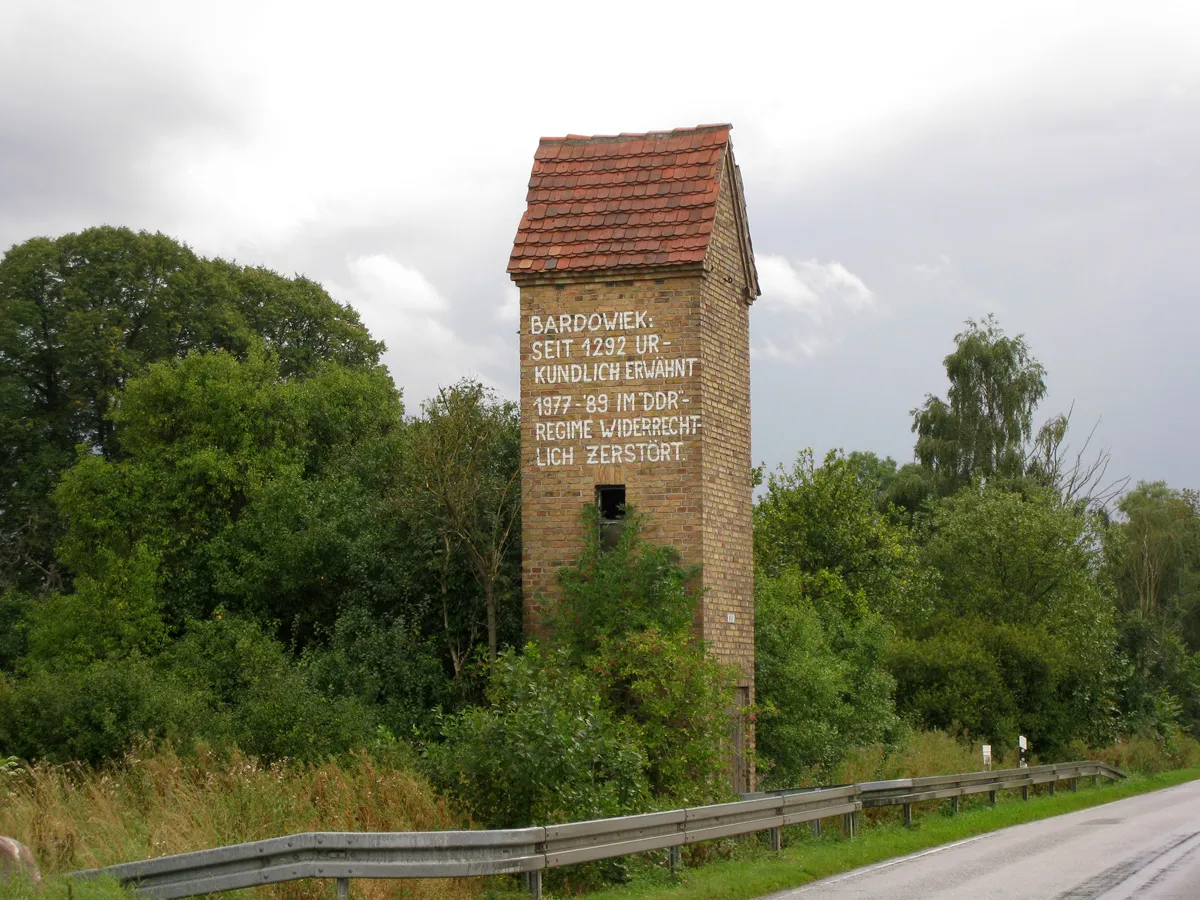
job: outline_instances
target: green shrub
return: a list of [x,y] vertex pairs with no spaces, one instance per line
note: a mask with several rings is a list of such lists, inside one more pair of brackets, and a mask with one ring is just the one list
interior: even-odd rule
[[501,654],[491,670],[486,707],[470,707],[442,722],[443,743],[427,747],[427,760],[434,782],[452,795],[478,823],[488,827],[513,827],[614,816],[636,811],[648,803],[649,791],[644,772],[648,763],[632,728],[604,708],[595,680],[572,668],[562,652],[547,656],[533,643],[518,652],[509,649]]
[[172,652],[172,670],[176,676],[203,691],[213,715],[208,731],[198,731],[198,736],[218,738],[264,760],[289,759],[316,761],[364,744],[374,729],[374,722],[365,706],[355,698],[327,697],[311,684],[305,669],[289,658],[281,643],[268,636],[255,621],[228,616],[219,611],[210,621],[190,621],[187,633]]
[[702,804],[726,797],[730,792],[729,760],[732,755],[730,705],[736,675],[733,669],[705,654],[687,631],[663,633],[654,628],[603,641],[592,658],[604,702],[632,726],[647,760],[646,774],[657,805],[674,807]]
[[395,735],[410,736],[431,727],[436,709],[454,703],[453,685],[444,673],[435,639],[421,636],[420,630],[402,618],[376,614],[363,606],[353,606],[339,614],[327,647],[307,651],[303,657],[310,682],[328,696],[354,698],[374,709],[379,720]]
[[95,764],[120,755],[147,739],[191,734],[206,718],[201,697],[138,656],[119,660],[99,660],[81,668],[54,672],[39,668],[25,678],[0,681],[0,747],[25,759],[74,760]]
[[925,728],[954,732],[961,729],[972,737],[1002,743],[1018,733],[1027,735],[1042,754],[1058,757],[1074,738],[1103,744],[1109,734],[1110,718],[1095,691],[1104,689],[1090,663],[1075,656],[1065,641],[1036,625],[996,623],[972,616],[955,620],[946,620],[925,639],[906,638],[896,641],[889,650],[889,667],[896,678],[898,710]]
[[892,741],[899,725],[893,703],[894,680],[882,665],[889,630],[881,618],[867,609],[861,591],[851,591],[840,576],[826,570],[808,575],[790,567],[775,578],[761,573],[756,580],[756,681],[761,712],[757,737],[762,776],[768,785],[794,786],[812,778],[821,779],[854,747]]
[[582,509],[584,545],[576,563],[559,571],[561,598],[552,606],[548,617],[557,645],[567,648],[573,662],[580,663],[607,640],[655,628],[666,635],[690,631],[699,595],[699,567],[684,567],[675,548],[651,544],[642,538],[643,517],[629,506],[617,545],[607,549],[600,546],[599,509],[589,504]]

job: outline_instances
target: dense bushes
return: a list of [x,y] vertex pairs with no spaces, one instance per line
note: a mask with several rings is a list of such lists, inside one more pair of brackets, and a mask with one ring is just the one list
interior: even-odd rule
[[[853,747],[894,740],[898,715],[913,727],[939,730],[1003,748],[1024,733],[1045,759],[1060,758],[1076,745],[1104,746],[1122,734],[1154,735],[1165,746],[1180,727],[1200,726],[1200,660],[1186,643],[1192,560],[1190,495],[1140,487],[1127,505],[1129,520],[1108,521],[1033,479],[977,481],[941,499],[928,499],[913,520],[881,504],[890,468],[878,460],[829,454],[821,467],[805,452],[791,471],[773,475],[756,510],[757,689],[762,711],[758,743],[764,776],[777,785],[824,777]],[[1138,529],[1143,555],[1130,552],[1130,528]],[[1155,552],[1160,571],[1144,572]],[[1147,584],[1161,588],[1162,596],[1150,596]],[[1173,532],[1163,523],[1184,520]]]
[[893,702],[894,680],[882,664],[889,631],[886,621],[866,608],[862,596],[855,597],[838,576],[825,570],[820,575],[806,575],[794,568],[773,577],[760,575],[756,584],[756,671],[760,706],[758,745],[763,764],[761,774],[770,785],[796,785],[807,778],[822,778],[854,747],[890,741],[899,725]]
[[486,706],[467,709],[443,723],[442,742],[426,750],[436,779],[482,822],[511,825],[584,819],[629,813],[654,805],[671,808],[727,796],[734,673],[705,654],[689,632],[697,595],[675,551],[642,542],[637,515],[631,509],[617,547],[607,551],[600,546],[597,509],[588,507],[583,520],[584,549],[576,565],[562,571],[563,599],[553,616],[555,651],[533,645],[503,654],[490,672]]
[[317,760],[364,744],[375,725],[371,711],[355,699],[328,696],[317,689],[305,668],[295,665],[279,642],[267,636],[255,622],[218,614],[208,622],[192,622],[186,635],[155,659],[136,654],[95,659],[83,665],[35,666],[23,676],[0,681],[0,744],[26,759],[79,760],[95,764],[119,756],[146,739],[172,739],[189,745],[195,737],[239,747],[267,761],[280,759]]
[[438,784],[459,800],[477,822],[488,827],[511,827],[621,815],[645,806],[650,797],[645,771],[648,761],[629,723],[614,715],[603,703],[595,681],[572,667],[562,654],[545,655],[532,643],[521,651],[507,650],[500,655],[489,679],[486,706],[468,708],[445,722],[441,733],[445,743],[429,745],[428,759]]
[[[480,682],[467,676],[459,663],[471,653],[484,620],[474,570],[458,537],[420,515],[407,442],[413,428],[385,371],[368,366],[350,369],[333,362],[299,376],[286,376],[283,359],[250,340],[242,359],[222,351],[156,363],[115,393],[106,418],[122,451],[102,456],[84,451],[60,481],[53,497],[65,528],[58,555],[70,579],[55,591],[30,592],[11,586],[1,595],[0,618],[14,627],[0,639],[0,745],[27,758],[102,760],[120,755],[142,738],[232,742],[267,759],[314,759],[360,745],[380,725],[404,737],[431,726],[438,705],[454,708],[478,697]],[[501,636],[510,643],[519,627],[516,598],[517,548],[505,545],[495,560],[493,590]],[[516,424],[510,409],[486,392],[463,389],[462,419],[487,418],[500,445],[480,452],[504,455],[515,444]]]

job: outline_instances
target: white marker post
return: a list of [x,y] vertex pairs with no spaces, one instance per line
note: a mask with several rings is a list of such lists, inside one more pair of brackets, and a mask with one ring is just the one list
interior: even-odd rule
[[1028,762],[1027,755],[1028,745],[1026,737],[1022,735],[1019,735],[1018,743],[1019,749],[1019,768],[1028,768]]
[[983,765],[985,770],[990,770],[992,759],[992,750],[991,745],[983,744],[982,747],[982,751]]

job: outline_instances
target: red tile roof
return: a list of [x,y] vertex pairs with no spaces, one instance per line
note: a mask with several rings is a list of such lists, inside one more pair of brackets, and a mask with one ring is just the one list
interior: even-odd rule
[[527,206],[516,235],[508,269],[513,276],[568,271],[582,271],[625,266],[665,266],[703,262],[716,214],[723,156],[729,145],[730,124],[721,124],[656,133],[542,138],[536,153],[527,196]]

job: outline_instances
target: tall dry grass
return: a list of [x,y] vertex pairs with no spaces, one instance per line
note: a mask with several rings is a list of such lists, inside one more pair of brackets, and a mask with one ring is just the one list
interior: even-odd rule
[[[310,766],[261,764],[238,753],[216,754],[202,747],[186,758],[169,749],[132,754],[120,763],[94,772],[75,766],[34,765],[8,774],[0,788],[0,831],[29,845],[44,873],[59,873],[307,831],[403,831],[455,829],[465,825],[408,765],[382,765],[364,753],[348,760]],[[363,900],[477,900],[483,893],[478,880],[421,880],[407,881],[355,881],[352,895]],[[328,882],[303,881],[255,889],[253,897],[280,900],[326,900],[333,892]]]
[[[846,783],[953,774],[983,770],[982,747],[980,742],[966,743],[955,736],[941,731],[911,731],[895,748],[876,745],[855,749],[831,773],[830,783]],[[1018,749],[992,746],[992,769],[1014,767],[1018,765]]]
[[[896,747],[889,748],[879,745],[855,749],[830,774],[829,783],[846,783],[899,778],[932,776],[977,771],[983,768],[980,742],[966,742],[956,736],[940,731],[913,731]],[[1072,761],[1091,760],[1105,761],[1127,772],[1147,775],[1200,766],[1200,742],[1179,732],[1165,738],[1134,734],[1120,737],[1114,744],[1104,747],[1091,747],[1081,741],[1074,742],[1065,748],[1060,758]],[[992,769],[1013,768],[1020,764],[1016,745],[1004,747],[992,746]],[[1031,766],[1043,762],[1032,746],[1029,759]]]
[[1165,738],[1141,734],[1123,736],[1110,746],[1099,748],[1090,748],[1080,742],[1071,745],[1067,750],[1073,757],[1105,761],[1127,772],[1151,775],[1179,769],[1200,767],[1200,742],[1181,733],[1174,733]]

